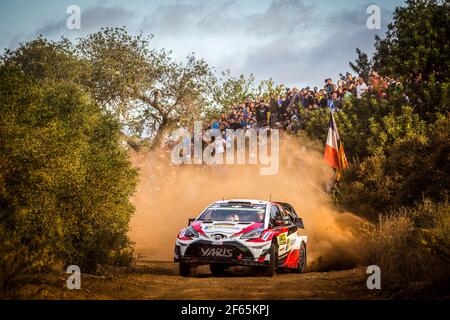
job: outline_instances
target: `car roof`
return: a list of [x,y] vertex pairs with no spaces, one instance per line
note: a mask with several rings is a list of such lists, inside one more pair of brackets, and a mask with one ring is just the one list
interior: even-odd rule
[[253,199],[229,199],[225,200],[222,200],[214,202],[216,204],[224,204],[232,202],[245,203],[255,204],[266,205],[272,202],[270,201],[261,200]]

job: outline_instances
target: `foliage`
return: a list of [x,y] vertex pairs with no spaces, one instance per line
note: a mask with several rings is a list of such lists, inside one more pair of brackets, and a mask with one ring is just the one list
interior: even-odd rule
[[382,74],[398,79],[404,82],[412,80],[411,75],[420,74],[427,80],[433,77],[440,83],[449,78],[450,52],[448,27],[450,23],[450,6],[448,1],[430,0],[407,0],[406,5],[395,9],[392,22],[388,27],[385,39],[376,38],[376,51],[373,58],[374,68]]
[[282,84],[275,84],[275,82],[271,79],[267,80],[261,80],[259,84],[256,91],[256,96],[260,98],[262,98],[266,101],[269,101],[271,97],[275,98],[276,99],[281,96],[282,96],[285,90],[285,86]]
[[222,110],[226,111],[230,111],[235,105],[240,104],[248,98],[255,98],[255,89],[254,91],[255,80],[253,75],[251,75],[247,78],[243,75],[236,77],[232,76],[230,70],[227,70],[221,73],[223,78],[219,78],[219,84],[215,90],[214,95],[214,101],[220,106]]
[[222,73],[223,78],[219,78],[217,87],[215,88],[214,101],[218,106],[221,111],[227,112],[231,110],[231,108],[244,102],[248,99],[255,100],[263,99],[265,102],[269,101],[271,97],[277,98],[283,95],[286,87],[282,84],[275,84],[274,79],[262,80],[258,83],[255,83],[255,79],[252,74],[247,78],[242,74],[238,77],[232,76],[230,70],[227,70]]
[[[334,189],[333,196],[337,204],[373,221],[368,230],[367,262],[376,264],[403,284],[413,281],[441,281],[448,284],[449,240],[450,234],[449,223],[450,215],[448,201],[450,181],[450,115],[449,46],[448,41],[449,29],[449,1],[419,0],[408,0],[406,6],[395,9],[393,24],[389,25],[386,39],[376,38],[376,51],[372,61],[358,49],[358,60],[350,65],[358,73],[367,73],[371,68],[383,76],[402,82],[391,84],[386,90],[387,96],[380,98],[374,91],[360,98],[347,99],[340,110],[335,113],[336,122],[351,165]],[[322,110],[300,111],[303,131],[309,136],[324,142],[327,134],[328,112]]]
[[[430,201],[424,204],[425,205],[418,208],[413,217],[417,220],[422,218],[428,214],[431,218],[433,223],[431,228],[427,228],[425,227],[421,229],[423,235],[422,238],[422,244],[426,247],[428,251],[437,256],[447,267],[450,262],[450,206],[447,201],[439,204],[434,204]],[[428,223],[422,221],[422,224],[418,227],[429,225],[429,220]]]
[[131,245],[127,236],[129,219],[134,209],[128,199],[134,191],[137,174],[131,165],[120,141],[120,124],[110,115],[104,112],[79,85],[70,81],[59,81],[35,79],[28,76],[14,63],[0,65],[0,111],[2,115],[0,119],[0,165],[1,169],[0,190],[0,227],[5,241],[0,242],[3,265],[2,276],[14,273],[28,274],[40,269],[43,261],[50,261],[46,257],[60,261],[65,265],[78,264],[83,272],[94,272],[98,264],[109,263],[111,257]]
[[403,206],[413,206],[418,201],[425,197],[442,202],[449,190],[450,180],[449,173],[450,147],[450,119],[442,118],[435,123],[427,126],[427,130],[421,134],[422,128],[414,124],[413,118],[396,118],[390,117],[386,119],[393,120],[391,125],[383,129],[377,128],[383,138],[378,140],[376,135],[368,141],[368,149],[376,147],[372,155],[359,162],[353,164],[351,171],[344,176],[335,193],[336,200],[341,204],[375,220],[379,212]]
[[450,257],[449,238],[450,207],[447,202],[435,203],[427,199],[414,207],[403,207],[380,216],[377,224],[367,224],[364,230],[367,240],[363,245],[365,263],[370,264],[376,264],[380,267],[385,288],[393,288],[412,283],[421,283],[425,286],[422,291],[435,291],[435,293],[445,293],[450,282],[450,274],[448,270],[448,265]]
[[48,80],[73,82],[81,85],[86,84],[87,73],[89,66],[78,58],[73,54],[73,46],[67,39],[63,39],[59,42],[51,41],[41,37],[26,43],[20,45],[17,49],[13,50],[7,49],[4,54],[0,58],[1,63],[11,66],[15,66],[25,74],[37,80],[43,81]]
[[216,82],[211,70],[204,60],[198,59],[193,55],[188,56],[185,63],[175,62],[166,51],[150,48],[151,36],[146,37],[141,34],[132,37],[124,28],[105,28],[73,43],[66,39],[56,42],[40,38],[22,45],[14,51],[7,51],[1,60],[10,65],[18,65],[24,73],[39,80],[48,79],[59,81],[71,81],[81,85],[102,108],[112,114],[132,133],[142,136],[149,136],[153,138],[153,145],[159,145],[165,130],[171,127],[189,123],[198,118],[210,107]]
[[128,126],[132,132],[139,134],[145,133],[154,138],[153,146],[158,146],[162,140],[164,131],[173,126],[177,126],[189,123],[198,118],[212,100],[212,89],[216,81],[208,65],[202,59],[196,59],[194,55],[188,56],[185,64],[173,61],[168,52],[162,50],[150,49],[149,44],[152,37],[132,36],[123,28],[106,28],[81,40],[76,46],[78,55],[90,64],[92,72],[89,77],[91,83],[90,87],[94,88],[94,96],[99,103],[107,106],[117,114],[121,116],[122,123]]
[[357,58],[354,63],[350,62],[349,64],[353,71],[355,71],[359,76],[363,78],[366,83],[368,82],[370,73],[372,67],[372,63],[367,54],[363,52],[358,48],[356,48]]

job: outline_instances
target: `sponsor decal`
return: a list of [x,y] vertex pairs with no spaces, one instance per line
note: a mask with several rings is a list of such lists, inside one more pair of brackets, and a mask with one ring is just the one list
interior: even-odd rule
[[269,240],[269,238],[272,234],[273,236],[273,233],[269,231],[266,231],[262,238],[264,240]]
[[233,253],[233,249],[227,248],[200,248],[202,256],[207,257],[232,257]]
[[217,241],[222,240],[224,238],[226,238],[226,236],[222,234],[214,234],[210,236],[212,237],[211,238]]
[[219,224],[215,225],[209,226],[204,226],[203,229],[206,230],[212,230],[219,229],[235,231],[240,230],[240,228],[233,225],[227,224]]
[[196,223],[191,224],[191,227],[200,234],[205,235],[204,230],[203,232],[201,224],[200,222],[196,222]]
[[279,235],[279,245],[285,245],[287,241],[286,238],[286,233],[283,233]]

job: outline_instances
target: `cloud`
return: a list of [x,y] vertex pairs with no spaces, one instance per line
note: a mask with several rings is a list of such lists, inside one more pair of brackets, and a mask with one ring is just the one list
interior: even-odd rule
[[68,30],[66,26],[66,19],[70,16],[67,14],[60,18],[50,20],[35,31],[31,33],[22,33],[16,34],[10,37],[9,40],[3,39],[2,45],[8,43],[7,48],[13,48],[17,47],[19,43],[31,40],[40,35],[50,39],[58,38],[63,35],[70,37],[76,37],[84,35],[91,32],[96,32],[102,27],[120,27],[128,24],[136,14],[129,10],[119,6],[105,6],[101,4],[98,4],[92,7],[81,8],[81,30]]
[[311,22],[312,15],[314,11],[314,7],[311,5],[307,5],[301,0],[273,0],[267,10],[261,13],[248,17],[249,26],[247,27],[247,31],[262,36],[286,35],[295,33],[303,27],[306,23]]
[[[13,43],[33,38],[39,34],[52,38],[63,34],[72,39],[97,30],[103,26],[113,27],[127,25],[131,33],[142,31],[147,34],[155,34],[153,45],[157,47],[172,50],[175,59],[180,60],[192,52],[218,70],[230,69],[233,74],[254,74],[258,80],[270,78],[290,85],[322,85],[324,77],[336,78],[338,74],[349,70],[348,61],[355,59],[355,48],[358,47],[370,54],[373,50],[374,34],[383,34],[385,30],[372,31],[366,28],[367,10],[368,4],[357,4],[346,6],[328,3],[312,2],[305,0],[277,0],[248,2],[233,0],[218,0],[207,2],[200,0],[177,0],[164,2],[133,11],[127,7],[108,5],[102,2],[82,10],[82,28],[79,32],[67,30],[65,25],[67,14],[56,20],[50,21],[32,34],[19,34],[9,39],[13,48]],[[385,27],[392,16],[392,12],[382,8],[382,22]]]
[[302,25],[309,21],[314,7],[306,5],[303,0],[271,0],[267,9],[259,10],[261,6],[256,6],[252,13],[245,10],[240,2],[232,0],[214,1],[206,4],[202,1],[179,1],[161,4],[152,12],[144,17],[141,28],[152,33],[163,36],[176,36],[180,34],[198,33],[209,34],[227,34],[232,33],[257,35],[266,37],[273,35],[284,35],[289,34],[302,27]]
[[236,2],[232,0],[225,0],[223,1],[215,1],[207,4],[201,1],[179,1],[172,3],[165,3],[160,5],[151,13],[145,16],[140,26],[141,29],[161,36],[176,37],[182,34],[190,34],[194,33],[209,34],[222,34],[228,32],[233,29],[235,33],[240,30],[240,25],[244,19],[244,15],[235,16]]
[[[85,9],[81,8],[81,32],[97,30],[101,27],[109,27],[122,26],[128,23],[134,15],[134,13],[122,7],[116,6],[104,6],[99,4],[92,7],[89,7]],[[36,34],[41,34],[47,36],[57,35],[62,34],[68,31],[66,27],[66,20],[69,15],[68,15],[58,20],[52,21],[37,30]]]
[[[290,37],[283,35],[259,46],[255,46],[250,49],[242,66],[243,73],[253,73],[256,78],[262,79],[272,77],[275,81],[286,83],[290,85],[299,85],[322,86],[324,78],[329,77],[336,78],[339,74],[350,70],[348,62],[356,57],[355,48],[358,47],[369,54],[373,53],[374,35],[381,34],[386,30],[369,30],[366,26],[367,15],[365,11],[366,7],[362,6],[355,10],[351,10],[325,15],[311,10],[310,20],[318,21],[316,26],[305,22],[301,31],[292,32]],[[382,16],[391,18],[391,13],[384,10]],[[383,23],[385,27],[389,19],[385,18]]]
[[[356,46],[371,54],[375,34],[382,34],[385,30],[373,31],[366,28],[367,11],[367,5],[360,4],[349,8],[321,6],[317,3],[310,5],[303,0],[272,0],[264,6],[256,6],[250,11],[245,9],[240,2],[225,0],[212,2],[207,5],[199,1],[179,1],[162,4],[144,18],[140,27],[146,32],[155,34],[156,43],[162,46],[169,46],[178,57],[182,58],[188,53],[194,51],[218,69],[231,69],[232,73],[254,74],[257,79],[266,79],[271,77],[276,81],[290,84],[309,83],[313,85],[321,85],[325,77],[337,77],[338,74],[349,70],[348,62],[354,58]],[[381,17],[391,17],[391,13],[384,10]],[[389,19],[383,19],[385,26]]]

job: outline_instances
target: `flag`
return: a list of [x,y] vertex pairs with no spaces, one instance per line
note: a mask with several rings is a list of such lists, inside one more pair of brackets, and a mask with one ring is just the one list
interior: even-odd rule
[[330,113],[330,119],[327,138],[326,143],[324,155],[324,159],[327,164],[337,170],[341,169],[340,168],[339,153],[339,148],[338,144],[339,136],[334,120],[333,115],[333,112]]
[[345,153],[344,148],[344,144],[341,142],[339,142],[339,152],[340,168],[343,169],[347,169],[348,167],[348,162]]
[[348,168],[348,162],[345,153],[343,144],[340,140],[340,138],[335,121],[333,116],[333,112],[330,113],[330,118],[328,134],[325,149],[324,158],[325,162],[336,170],[336,180],[340,180],[342,170],[343,170]]
[[339,146],[339,161],[340,169],[337,170],[335,178],[337,182],[338,181],[341,179],[342,175],[342,170],[344,170],[348,168],[348,163],[345,155],[343,143],[339,141],[338,140]]

